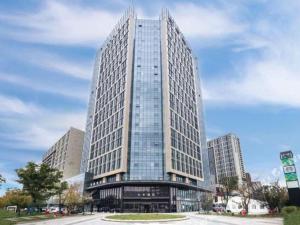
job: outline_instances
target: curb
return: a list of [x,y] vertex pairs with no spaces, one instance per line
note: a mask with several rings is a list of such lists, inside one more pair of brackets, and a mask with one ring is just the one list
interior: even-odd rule
[[110,219],[105,217],[101,219],[105,221],[116,222],[125,222],[140,223],[138,222],[144,223],[161,222],[167,222],[178,221],[189,220],[189,218],[187,217],[180,218],[168,219],[151,220],[126,220]]

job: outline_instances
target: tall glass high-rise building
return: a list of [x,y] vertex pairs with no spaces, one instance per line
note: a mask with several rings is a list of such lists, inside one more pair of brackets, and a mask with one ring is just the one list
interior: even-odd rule
[[81,169],[94,175],[86,190],[93,192],[94,203],[99,208],[118,209],[122,211],[145,212],[193,211],[199,209],[201,205],[201,197],[204,192],[212,191],[214,178],[211,177],[210,172],[202,112],[202,99],[196,60],[189,45],[173,19],[166,10],[162,11],[160,18],[156,20],[137,19],[133,9],[129,9],[113,30],[97,54],[90,98],[82,164]]

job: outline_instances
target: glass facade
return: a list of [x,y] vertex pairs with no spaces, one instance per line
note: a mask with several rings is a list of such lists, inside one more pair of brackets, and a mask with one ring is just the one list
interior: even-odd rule
[[131,132],[129,158],[129,165],[128,180],[162,180],[164,175],[163,168],[164,157],[163,150],[162,117],[161,72],[160,41],[160,22],[157,20],[136,20],[135,38],[134,59],[134,74],[132,90],[132,109]]
[[194,190],[183,188],[171,187],[170,190],[170,197],[171,211],[174,212],[181,212],[198,211],[200,208],[200,192],[196,190]]
[[169,199],[169,187],[165,185],[159,186],[152,185],[148,186],[124,186],[124,195],[123,199],[124,207],[124,211],[135,212],[170,212]]
[[101,61],[99,67],[99,77],[97,81],[97,85],[96,90],[93,123],[93,132],[92,132],[89,166],[89,172],[93,173],[95,176],[113,171],[120,168],[122,149],[122,131],[124,123],[124,106],[125,96],[124,96],[127,72],[126,74],[128,49],[127,48],[128,44],[129,18],[117,31],[101,50]]
[[169,101],[170,107],[171,141],[172,151],[172,169],[200,178],[203,178],[202,164],[200,142],[200,133],[197,103],[195,83],[195,80],[197,80],[194,68],[194,62],[192,53],[182,34],[172,18],[168,16],[167,21],[167,26],[168,64]]
[[94,204],[97,208],[97,211],[108,211],[112,209],[113,209],[116,211],[122,207],[122,199],[123,191],[122,187],[115,187],[117,188],[104,189],[98,190],[93,193],[93,199],[95,199]]
[[178,212],[199,211],[201,204],[200,206],[201,192],[187,188],[167,185],[161,185],[153,184],[151,185],[126,185],[103,189],[94,192],[93,197],[95,199],[94,204],[98,211],[104,211],[102,210],[110,211],[133,212]]
[[201,96],[196,61],[189,46],[178,27],[168,13],[163,13],[159,20],[148,20],[136,19],[135,13],[131,12],[120,21],[98,53],[98,61],[95,65],[95,76],[90,102],[90,112],[88,118],[88,145],[90,145],[88,165],[88,171],[94,176],[88,188],[93,194],[94,202],[98,210],[105,209],[135,212],[179,212],[199,210],[201,191],[210,191],[209,167],[202,113]]
[[91,140],[93,129],[93,117],[95,108],[95,104],[96,98],[95,99],[96,94],[96,90],[98,81],[100,65],[101,61],[101,52],[99,49],[97,52],[93,73],[91,87],[91,92],[89,98],[88,110],[87,115],[84,140],[83,149],[81,158],[80,173],[83,173],[88,171],[89,152],[91,144]]

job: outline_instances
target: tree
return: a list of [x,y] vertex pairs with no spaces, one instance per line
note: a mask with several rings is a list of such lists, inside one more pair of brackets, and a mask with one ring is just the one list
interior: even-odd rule
[[5,205],[12,205],[17,206],[17,208],[16,212],[20,215],[20,212],[21,208],[24,208],[28,206],[32,201],[32,199],[30,195],[19,189],[14,189],[6,192],[5,196],[3,196],[3,199],[5,203]]
[[4,196],[0,197],[0,209],[5,207],[6,205],[7,207],[7,199],[5,198],[5,194]]
[[17,169],[16,171],[19,178],[17,181],[23,185],[23,190],[31,196],[32,198],[33,205],[39,207],[40,203],[45,201],[55,194],[57,191],[56,187],[62,177],[62,173],[58,170],[50,167],[46,164],[37,165],[33,162],[29,162],[24,168]]
[[239,187],[239,190],[238,188],[241,197],[241,201],[243,209],[245,209],[246,213],[248,214],[249,209],[249,205],[252,195],[253,192],[251,183],[245,182]]
[[265,198],[265,196],[263,190],[263,186],[260,187],[255,189],[253,187],[253,199],[255,199],[261,201],[266,201]]
[[0,186],[1,188],[1,184],[6,182],[6,180],[0,173]]
[[235,176],[231,177],[223,177],[220,182],[220,184],[224,187],[221,189],[224,196],[225,204],[226,206],[224,207],[227,207],[229,197],[232,191],[237,190],[238,188],[238,177]]
[[83,201],[81,194],[79,190],[79,185],[77,184],[73,184],[65,191],[63,199],[64,203],[64,205],[66,205],[68,212],[69,213],[70,213],[76,209],[76,207],[77,207],[82,204],[82,199]]
[[55,194],[58,196],[59,204],[59,213],[61,213],[62,199],[64,191],[68,189],[68,183],[65,181],[60,183],[56,186],[56,190]]
[[202,197],[201,206],[202,209],[207,212],[211,210],[212,210],[213,204],[213,198],[212,194],[208,193],[204,193]]
[[282,187],[280,187],[278,179],[277,181],[272,184],[273,185],[268,185],[263,187],[263,192],[265,200],[268,204],[271,210],[277,210],[280,212],[284,205],[287,203],[288,199],[288,194],[286,188]]
[[[92,203],[92,198],[92,197],[91,193],[86,193],[88,192],[82,193],[80,190],[80,184],[77,183],[70,185],[67,190],[65,190],[62,196],[62,202],[66,207],[69,214],[77,208],[82,208],[83,210],[83,215],[84,213],[84,209],[85,205],[89,204]],[[92,204],[91,204],[91,208],[92,206]]]

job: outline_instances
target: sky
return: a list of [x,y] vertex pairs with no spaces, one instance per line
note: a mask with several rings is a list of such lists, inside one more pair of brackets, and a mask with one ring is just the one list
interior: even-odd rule
[[167,1],[109,0],[105,1],[97,0],[47,0],[43,1],[31,0],[2,0],[0,4],[0,173],[7,179],[7,183],[1,187],[0,196],[6,188],[18,186],[15,169],[22,167],[29,161],[41,162],[43,153],[69,129],[70,125],[84,130],[85,124],[90,84],[96,51],[101,45],[127,8],[133,3],[139,18],[158,18],[162,8],[167,7],[192,47],[194,55],[198,57],[204,102],[206,132],[208,140],[231,132],[240,137],[246,171],[250,172],[253,179],[268,183],[279,178],[284,185],[279,157],[279,152],[291,149],[294,153],[298,171],[300,172],[300,44],[300,0],[235,0]]

